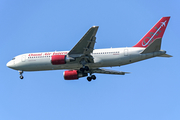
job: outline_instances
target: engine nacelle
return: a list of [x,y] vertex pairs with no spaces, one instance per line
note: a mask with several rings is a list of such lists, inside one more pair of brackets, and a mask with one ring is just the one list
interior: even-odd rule
[[51,63],[54,65],[66,64],[68,62],[73,61],[76,59],[66,56],[68,55],[53,55],[51,58]]
[[84,77],[88,75],[87,73],[80,73],[76,70],[71,70],[67,71],[64,71],[63,75],[65,80],[75,80],[81,78],[79,77]]

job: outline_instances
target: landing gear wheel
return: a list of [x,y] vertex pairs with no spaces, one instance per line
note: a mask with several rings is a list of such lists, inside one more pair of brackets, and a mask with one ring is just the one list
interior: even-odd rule
[[87,71],[89,71],[89,67],[87,66],[86,66],[83,68]]
[[80,68],[81,73],[82,72],[87,71],[89,71],[89,67],[87,66],[82,67],[84,68]]
[[91,77],[87,77],[87,79],[89,82],[93,79]]
[[94,80],[96,80],[96,76],[94,75],[93,75],[90,77]]
[[80,68],[80,71],[83,72],[84,72],[84,68]]
[[80,68],[80,71],[86,71],[84,70],[89,71],[89,67],[87,66],[82,67],[84,68]]
[[21,75],[20,78],[21,79],[25,78]]

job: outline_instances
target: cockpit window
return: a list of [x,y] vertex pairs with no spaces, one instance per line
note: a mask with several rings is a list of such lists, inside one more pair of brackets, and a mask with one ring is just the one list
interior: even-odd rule
[[15,60],[15,58],[11,59],[14,60]]

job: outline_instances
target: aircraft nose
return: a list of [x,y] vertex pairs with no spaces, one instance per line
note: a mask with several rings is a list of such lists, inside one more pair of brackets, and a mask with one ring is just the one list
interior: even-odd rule
[[5,65],[8,67],[12,66],[11,65],[11,61],[10,61]]
[[7,67],[12,68],[14,65],[15,64],[11,61],[9,61],[6,65]]

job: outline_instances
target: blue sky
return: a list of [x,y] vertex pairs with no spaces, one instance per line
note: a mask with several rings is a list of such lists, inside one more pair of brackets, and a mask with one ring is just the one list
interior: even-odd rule
[[[47,120],[51,119],[56,120],[120,120],[118,119],[127,120],[179,120],[180,106],[180,81],[179,62],[180,58],[179,53],[180,49],[179,46],[180,42],[178,37],[180,24],[179,21],[180,2],[178,0],[170,1],[158,0],[146,1],[142,0],[138,1],[125,1],[113,0],[109,1],[101,0],[80,1],[82,0],[70,1],[66,0],[56,1],[53,0],[49,1],[42,0],[36,1],[20,1],[0,0],[0,38],[1,42],[0,47],[1,60],[0,65],[0,120]],[[174,57],[170,58],[154,58],[125,66],[108,68],[114,70],[130,72],[132,73],[124,76],[96,74],[97,80],[89,82],[84,77],[76,81],[65,81],[63,78],[63,70],[39,72],[24,72],[24,80],[20,80],[18,72],[6,67],[6,63],[15,56],[23,53],[69,50],[75,45],[91,26],[96,25],[100,26],[97,35],[97,42],[94,48],[127,47],[135,45],[152,26],[163,16],[171,16],[170,20],[164,35],[161,48]]]

